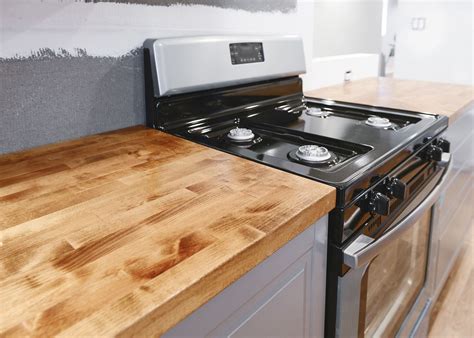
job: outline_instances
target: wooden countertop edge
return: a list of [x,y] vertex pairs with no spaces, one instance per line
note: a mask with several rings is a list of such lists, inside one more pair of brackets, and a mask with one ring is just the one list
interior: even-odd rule
[[458,110],[454,112],[453,113],[451,116],[448,116],[449,120],[449,125],[451,125],[460,118],[463,114],[467,113],[471,110],[474,110],[474,99],[465,104],[465,105]]
[[[336,191],[333,187],[330,193],[315,202],[270,233],[261,238],[244,249],[184,290],[180,294],[123,330],[115,334],[120,337],[161,335],[170,329],[219,293],[235,281],[251,270],[326,214],[335,207]],[[182,308],[177,312],[172,310],[186,302],[186,308]],[[209,285],[219,286],[212,289],[205,289]],[[193,303],[189,301],[190,296],[194,298]],[[308,219],[315,219],[309,222]]]
[[101,310],[99,316],[95,317],[93,321],[79,322],[77,326],[72,327],[61,334],[63,336],[75,335],[86,336],[94,336],[92,335],[127,337],[134,336],[160,336],[166,332],[223,290],[232,283],[241,277],[306,229],[334,208],[336,197],[336,189],[328,186],[329,192],[304,209],[295,214],[270,233],[262,233],[262,237],[242,249],[224,262],[214,267],[198,279],[170,297],[157,307],[153,307],[145,314],[131,318],[127,315],[126,322],[120,327],[107,325],[107,318],[115,315],[116,303]]

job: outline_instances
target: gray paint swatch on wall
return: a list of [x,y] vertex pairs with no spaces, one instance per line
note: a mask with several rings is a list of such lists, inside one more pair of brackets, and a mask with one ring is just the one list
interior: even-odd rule
[[94,2],[92,3],[103,2],[121,3],[132,4],[141,4],[157,6],[189,5],[202,5],[225,8],[247,10],[245,11],[256,12],[262,11],[269,12],[280,11],[286,13],[297,9],[297,0],[270,0],[272,1],[264,0],[83,0],[86,2]]
[[70,56],[45,49],[27,58],[14,60],[0,59],[0,76],[1,80],[0,99],[1,104],[0,125],[0,154],[29,148],[40,145],[144,123],[145,116],[143,66],[143,56],[141,50],[135,50],[122,57],[116,58],[108,57]]

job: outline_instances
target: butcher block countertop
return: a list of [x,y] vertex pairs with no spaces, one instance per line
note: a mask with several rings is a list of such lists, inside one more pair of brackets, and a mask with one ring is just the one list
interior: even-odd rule
[[474,100],[474,87],[465,85],[444,84],[440,83],[396,79],[386,78],[371,78],[349,82],[343,85],[336,85],[306,92],[305,95],[311,97],[327,99],[371,105],[439,114],[448,116],[451,123],[463,113],[467,107],[473,104]]
[[152,129],[134,127],[7,155],[0,156],[0,335],[13,336],[104,336],[158,335],[166,331],[300,233],[335,206],[335,189],[325,185],[196,144]]

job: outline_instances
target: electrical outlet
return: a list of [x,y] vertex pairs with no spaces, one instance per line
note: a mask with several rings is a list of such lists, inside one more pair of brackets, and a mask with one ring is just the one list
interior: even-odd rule
[[421,17],[417,19],[419,20],[419,23],[418,24],[419,30],[424,30],[426,25],[426,18],[422,17]]
[[426,25],[426,18],[424,17],[413,17],[411,21],[411,26],[412,30],[415,30],[420,31],[425,29]]
[[344,74],[344,82],[348,82],[351,81],[352,77],[352,70],[347,70]]

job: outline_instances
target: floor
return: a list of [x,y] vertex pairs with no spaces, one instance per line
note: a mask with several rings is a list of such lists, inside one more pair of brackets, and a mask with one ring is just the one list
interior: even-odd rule
[[474,226],[471,226],[463,247],[451,274],[437,302],[434,307],[432,315],[433,319],[430,324],[429,337],[441,337],[445,338],[452,337],[474,337],[474,230]]

